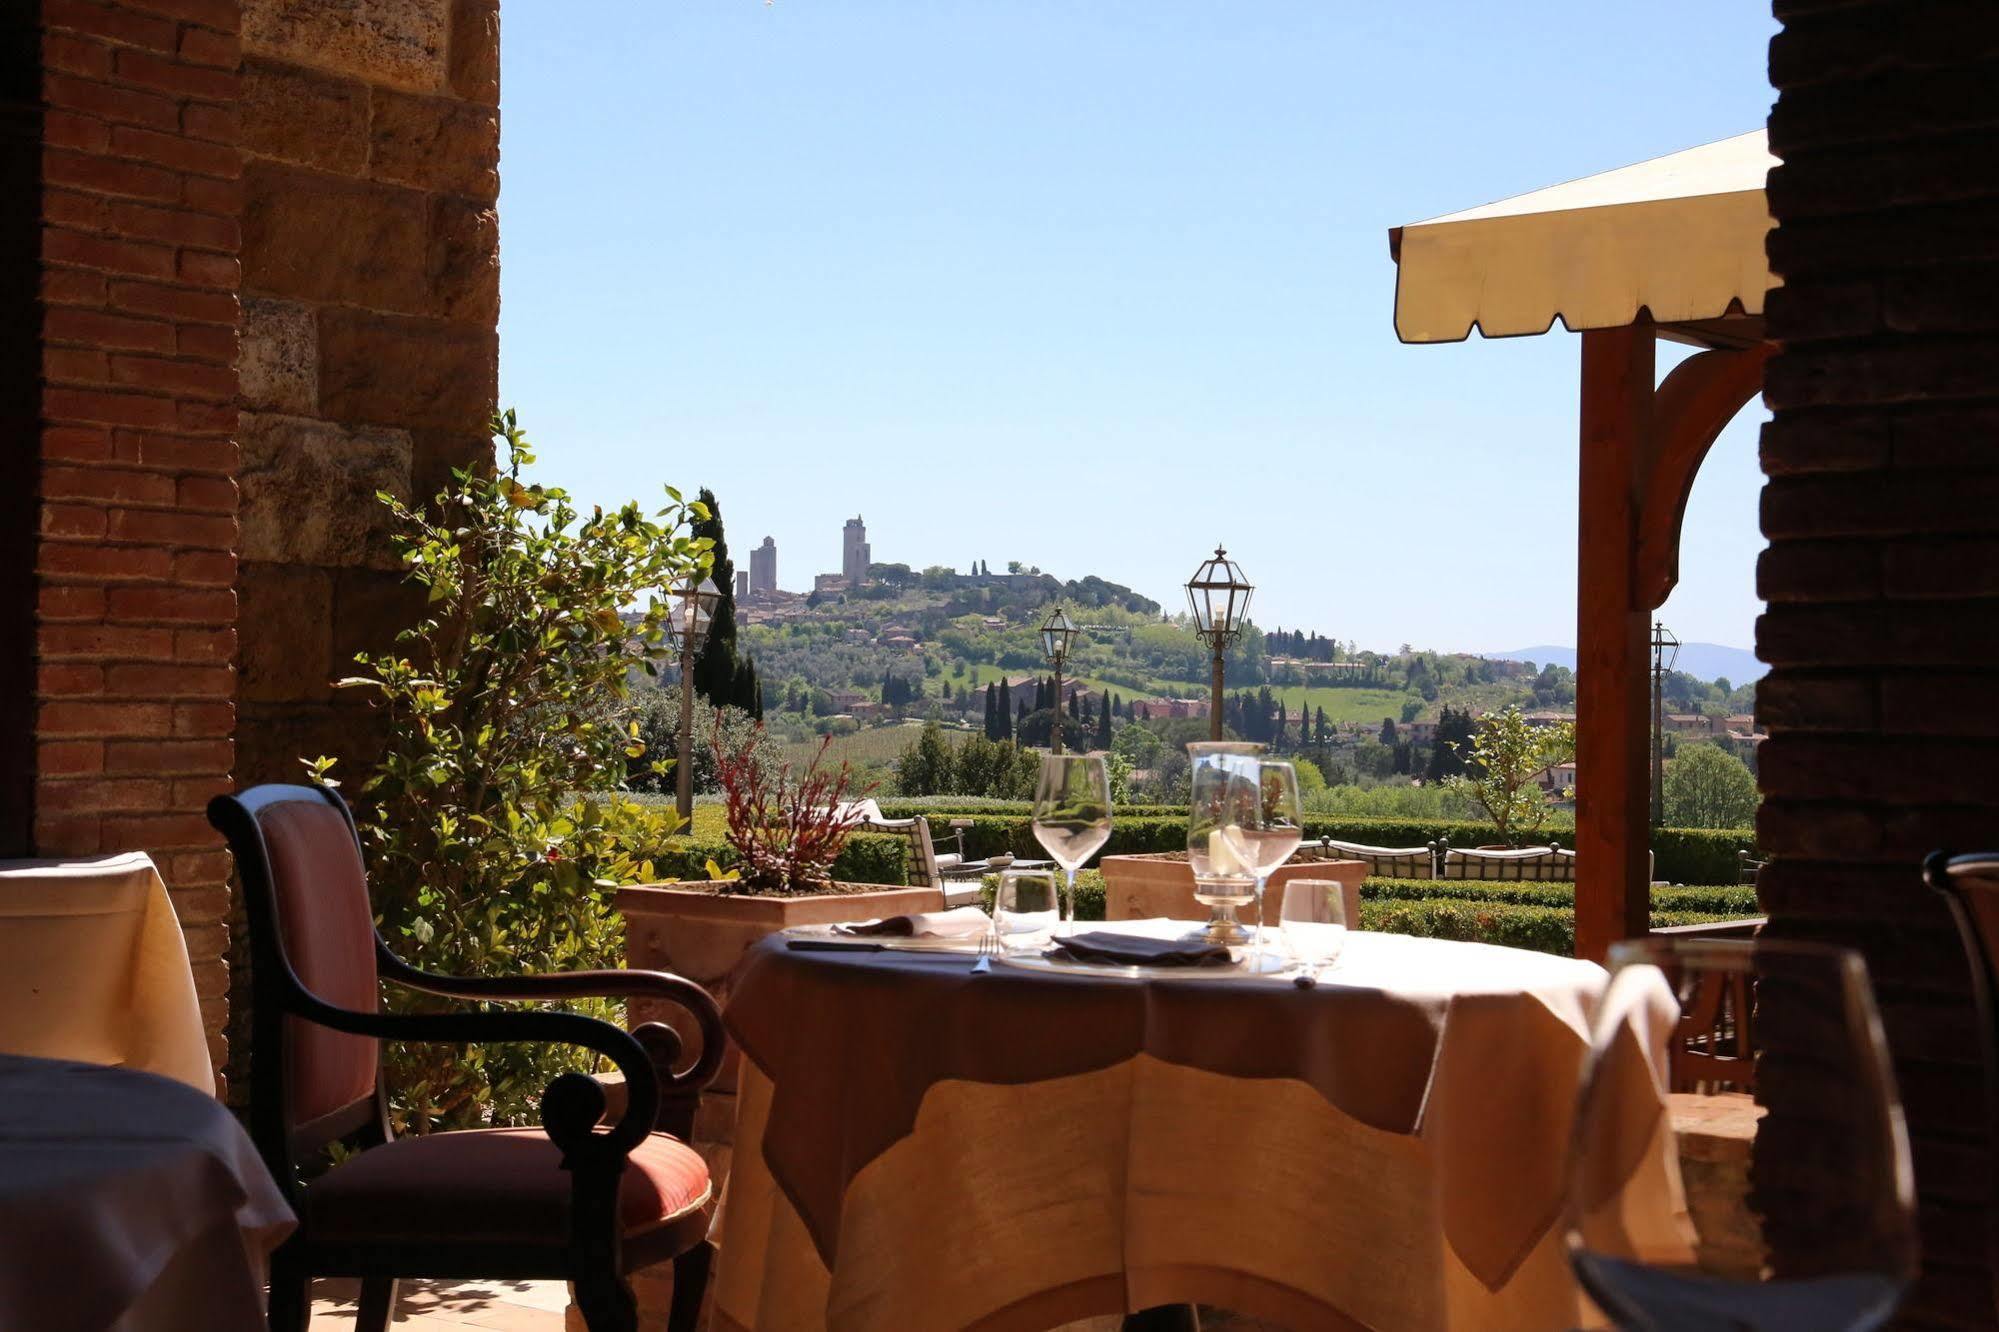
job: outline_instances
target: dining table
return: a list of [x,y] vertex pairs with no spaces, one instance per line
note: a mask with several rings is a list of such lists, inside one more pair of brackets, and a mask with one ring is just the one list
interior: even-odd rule
[[237,1119],[214,1096],[169,1077],[106,1065],[0,1054],[0,1328],[39,1332],[263,1332],[266,1260],[295,1224],[292,1213]]
[[[1573,1103],[1606,973],[1592,962],[1482,944],[1351,931],[1334,966],[1308,986],[1245,955],[1216,968],[1086,965],[1032,952],[980,966],[974,954],[888,940],[849,949],[773,934],[746,955],[724,1017],[744,1055],[732,1167],[720,1220],[713,1324],[720,1329],[1036,1329],[1174,1304],[1212,1305],[1293,1328],[1441,1329],[1574,1327],[1585,1308],[1566,1261],[1561,1224]],[[1098,927],[1157,939],[1183,935],[1194,922],[1149,919]],[[1641,1170],[1640,1188],[1672,1183]]]

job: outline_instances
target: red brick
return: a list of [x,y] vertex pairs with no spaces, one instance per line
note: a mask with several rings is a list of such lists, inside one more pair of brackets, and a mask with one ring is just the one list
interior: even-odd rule
[[103,770],[105,747],[102,741],[85,740],[81,741],[54,741],[42,742],[37,746],[36,771],[43,776],[68,776],[99,773]]
[[47,577],[90,579],[104,581],[156,581],[170,577],[172,556],[168,551],[152,547],[49,542],[42,546],[38,563],[39,570]]
[[234,735],[236,716],[234,703],[199,703],[184,702],[173,705],[172,735],[177,738],[210,738],[229,739]]
[[42,269],[40,291],[43,301],[52,306],[74,306],[101,307],[108,299],[108,281],[103,275],[79,269],[46,266]]
[[119,78],[144,87],[155,88],[171,93],[221,102],[231,102],[238,96],[240,81],[235,72],[207,69],[186,65],[141,51],[127,49],[116,52],[114,68]]
[[111,357],[110,365],[112,376],[117,383],[131,387],[209,399],[233,399],[236,392],[236,375],[232,368],[204,364],[126,355]]
[[70,663],[44,663],[38,667],[36,674],[36,689],[39,696],[46,698],[77,697],[100,697],[104,692],[105,669],[99,665]]
[[233,36],[199,28],[188,28],[181,35],[179,53],[185,61],[234,70],[239,63],[241,56],[240,44]]
[[159,543],[179,547],[224,551],[233,549],[237,535],[237,524],[233,517],[169,510],[114,509],[109,515],[108,536],[115,541]]
[[98,853],[102,846],[100,823],[94,815],[86,818],[45,816],[38,815],[35,821],[34,838],[37,851],[45,855],[85,855]]
[[106,461],[113,456],[111,432],[100,428],[76,426],[54,426],[43,429],[41,439],[42,457],[45,463],[90,463]]
[[102,537],[108,530],[108,515],[102,508],[92,505],[43,504],[39,529],[44,537],[54,539],[88,539]]
[[243,198],[243,188],[240,180],[228,180],[204,177],[193,177],[186,180],[184,185],[183,200],[188,207],[226,217],[235,218],[241,213]]
[[183,325],[176,328],[176,350],[183,357],[197,359],[220,365],[234,366],[239,350],[239,338],[236,329],[218,326]]
[[101,196],[61,190],[51,190],[44,193],[43,221],[48,224],[68,229],[87,232],[102,232],[108,230],[108,200]]
[[194,285],[234,291],[241,285],[242,269],[240,261],[232,255],[218,254],[195,251],[183,251],[179,259],[178,274],[181,279]]
[[134,158],[190,174],[232,179],[240,175],[242,166],[240,153],[232,146],[185,137],[176,132],[162,132],[118,125],[111,132],[112,151],[117,155]]
[[[238,496],[236,484],[226,477],[186,477],[179,482],[177,502],[182,509],[233,514],[238,510]],[[202,560],[211,558],[207,552],[189,554],[187,559]]]
[[85,113],[118,123],[138,125],[165,130],[176,129],[180,122],[180,108],[174,100],[154,93],[58,74],[45,74],[43,88],[45,98],[50,106]]
[[[169,795],[161,809],[168,811],[204,812],[208,803],[217,795],[228,794],[234,790],[234,782],[226,775],[200,775],[175,778],[171,781]],[[182,925],[190,924],[183,916]],[[216,893],[221,894],[223,890],[215,889]]]
[[182,399],[175,404],[175,427],[182,432],[233,435],[239,426],[239,413],[233,403],[201,402]]
[[171,427],[178,421],[174,402],[170,399],[146,395],[51,387],[44,395],[44,411],[47,418],[58,421],[95,423],[147,427]]
[[112,53],[110,48],[101,42],[71,33],[48,31],[43,34],[42,61],[45,70],[58,70],[96,80],[108,78],[112,67]]
[[168,698],[233,698],[235,673],[230,667],[222,665],[146,665],[114,665],[105,672],[105,694],[110,697]]
[[172,721],[172,705],[161,702],[60,701],[40,704],[37,714],[37,733],[46,736],[120,736],[165,735]]
[[137,504],[170,504],[174,502],[177,488],[175,478],[158,473],[125,471],[108,468],[50,467],[43,472],[43,495],[50,499],[95,500]]
[[[174,853],[160,861],[161,873],[174,891],[179,892],[177,885],[194,885],[198,890],[210,885],[224,886],[232,871],[233,863],[227,851],[212,850]],[[232,760],[225,756],[220,770],[227,771]]]
[[202,103],[190,103],[183,109],[181,131],[191,138],[235,146],[241,137],[241,117],[234,107],[220,107]]
[[233,250],[240,241],[240,229],[235,220],[201,212],[111,201],[106,207],[106,223],[110,229],[125,237],[222,250]]
[[177,201],[182,194],[180,178],[169,172],[144,164],[50,149],[42,155],[46,183],[102,193],[171,202]]
[[170,20],[137,12],[126,6],[97,4],[84,0],[43,0],[42,21],[51,28],[72,30],[121,44],[141,47],[170,54],[177,49],[177,25]]
[[96,311],[52,307],[44,314],[44,335],[51,342],[80,344],[110,350],[171,352],[175,345],[175,332],[172,325],[158,321],[138,319]]
[[[170,890],[170,897],[177,919],[184,926],[225,922],[231,905],[228,887],[219,884],[206,884]],[[176,782],[174,786],[173,801],[176,808],[199,808],[206,800],[196,793],[202,788],[192,783]],[[221,779],[216,794],[225,793],[229,785],[226,779]]]
[[101,153],[108,147],[110,139],[110,126],[104,121],[93,116],[61,110],[49,110],[43,117],[43,137],[46,144],[85,153]]
[[[233,629],[212,629],[192,630],[182,629],[174,632],[173,656],[178,660],[234,663],[237,649],[237,632]],[[234,558],[228,559],[233,574],[226,582],[217,580],[213,585],[234,585]],[[204,580],[180,575],[183,581],[201,585]],[[191,558],[194,553],[189,553],[185,558]]]
[[169,277],[175,273],[175,257],[172,247],[104,237],[54,227],[45,229],[43,236],[43,255],[46,260],[138,276]]
[[89,349],[52,346],[44,348],[42,362],[43,375],[47,381],[59,383],[102,385],[110,380],[109,358],[103,352]]
[[164,808],[171,796],[171,783],[155,778],[98,778],[66,780],[45,784],[38,794],[38,809],[57,816],[97,813],[152,814]]
[[[149,850],[155,847],[201,846],[215,840],[218,836],[199,814],[137,816],[121,815],[101,819],[100,832],[106,846]],[[216,955],[226,946],[226,933],[214,925],[185,930],[191,954],[203,946]]]
[[93,622],[101,621],[106,604],[104,590],[98,586],[44,583],[38,589],[37,610],[39,619],[44,622],[82,621]]
[[108,599],[108,614],[112,619],[122,621],[173,621],[207,623],[231,623],[235,618],[236,600],[234,591],[168,587],[119,587],[111,590]]
[[230,439],[194,438],[140,431],[118,431],[115,436],[120,454],[146,466],[185,471],[234,475],[239,465],[240,451],[235,441]]
[[44,659],[59,658],[142,659],[170,660],[172,656],[172,633],[168,629],[94,625],[84,626],[42,625],[36,638]]
[[238,323],[240,308],[237,298],[232,294],[193,290],[180,286],[115,280],[110,284],[109,299],[113,308],[136,313],[158,315],[183,321],[234,326]]
[[242,0],[120,0],[130,7],[196,24],[224,33],[235,34],[239,28]]

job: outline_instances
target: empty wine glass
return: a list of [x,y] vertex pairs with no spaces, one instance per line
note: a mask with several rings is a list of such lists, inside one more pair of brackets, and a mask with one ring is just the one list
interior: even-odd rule
[[[1852,951],[1803,943],[1649,938],[1618,944],[1609,955],[1613,973],[1597,1018],[1574,1121],[1570,1165],[1568,1238],[1572,1265],[1585,1291],[1616,1327],[1777,1331],[1804,1328],[1861,1332],[1890,1318],[1917,1265],[1912,1174],[1899,1100],[1865,966]],[[1754,1188],[1739,1199],[1686,1196],[1676,1123],[1753,1142]]]
[[1259,792],[1252,769],[1260,746],[1241,742],[1198,742],[1187,745],[1191,767],[1191,789],[1187,841],[1196,901],[1210,908],[1210,920],[1192,935],[1225,945],[1247,942],[1249,934],[1233,915],[1237,908],[1254,900],[1255,876],[1238,855],[1236,834],[1244,822],[1258,818]]
[[1075,879],[1080,868],[1108,842],[1112,824],[1112,810],[1107,772],[1102,755],[1044,755],[1036,793],[1032,824],[1036,839],[1064,871],[1066,879],[1061,932],[1067,933],[1075,918]]
[[1335,880],[1300,879],[1285,883],[1279,918],[1284,941],[1297,965],[1301,983],[1315,983],[1321,970],[1335,963],[1344,946],[1348,925],[1344,885]]
[[994,931],[1002,952],[1009,954],[1031,953],[1041,947],[1054,932],[1060,917],[1060,898],[1054,873],[1043,870],[1010,870],[1001,873],[993,910]]
[[1295,767],[1287,761],[1248,756],[1240,761],[1254,783],[1253,810],[1225,833],[1234,853],[1253,878],[1256,908],[1255,927],[1257,950],[1261,950],[1264,893],[1269,876],[1289,859],[1302,840],[1302,812]]

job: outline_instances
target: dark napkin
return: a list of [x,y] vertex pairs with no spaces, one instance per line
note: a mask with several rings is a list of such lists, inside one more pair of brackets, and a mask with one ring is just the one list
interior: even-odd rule
[[1191,967],[1228,964],[1233,960],[1229,949],[1222,945],[1196,940],[1166,939],[1102,931],[1097,931],[1054,940],[1051,951],[1074,960],[1122,965]]
[[845,935],[869,937],[975,938],[991,929],[991,919],[979,907],[962,907],[946,911],[898,915],[871,922],[838,925],[835,932]]

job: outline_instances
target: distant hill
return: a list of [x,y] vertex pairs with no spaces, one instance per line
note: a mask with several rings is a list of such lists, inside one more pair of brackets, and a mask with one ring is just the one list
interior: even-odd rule
[[[1681,645],[1675,668],[1698,679],[1709,681],[1725,678],[1735,685],[1758,679],[1768,671],[1751,650],[1711,643],[1691,642]],[[1574,647],[1541,645],[1519,649],[1481,654],[1488,657],[1505,660],[1530,661],[1538,665],[1556,664],[1571,669],[1575,669],[1577,653]]]

